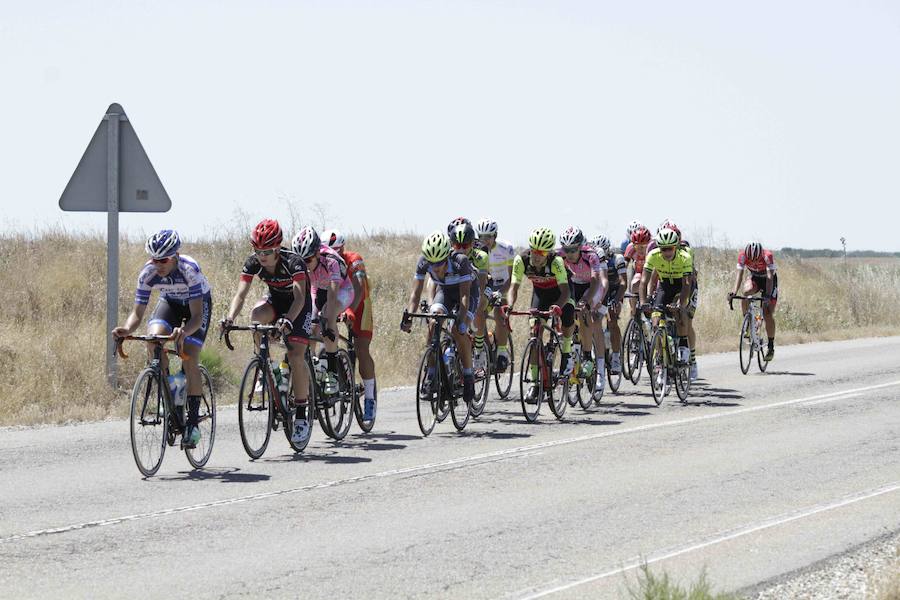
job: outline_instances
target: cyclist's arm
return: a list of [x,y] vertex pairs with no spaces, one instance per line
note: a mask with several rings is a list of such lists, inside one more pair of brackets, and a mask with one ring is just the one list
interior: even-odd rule
[[733,292],[734,295],[738,295],[741,283],[743,279],[744,272],[744,268],[738,267]]
[[511,310],[514,308],[517,298],[519,289],[521,284],[518,282],[514,282],[509,286],[507,294],[507,303]]
[[333,280],[329,282],[329,289],[328,301],[326,304],[325,318],[329,323],[335,320],[337,316],[337,309],[339,305],[338,296],[341,284],[341,282]]
[[245,280],[243,277],[239,282],[237,291],[231,302],[229,309],[227,313],[226,320],[234,321],[234,320],[240,313],[247,295],[252,285],[252,280]]
[[287,318],[292,321],[299,317],[305,305],[307,280],[297,280],[295,279],[292,284],[293,299],[292,303],[285,316]]
[[189,300],[188,304],[191,316],[181,329],[185,337],[194,334],[201,328],[203,321],[203,297],[197,297]]
[[771,298],[774,288],[774,276],[772,270],[767,269],[766,274],[767,278],[766,285],[766,296]]
[[[463,281],[459,283],[459,307],[465,307],[464,310],[469,311],[470,307],[470,299],[471,281]],[[460,320],[461,320],[466,318],[466,314],[460,314]]]
[[[581,298],[587,298],[586,304],[588,304],[590,300],[594,298],[600,288],[604,290],[608,288],[608,280],[606,270],[601,271],[595,271],[591,273],[591,280],[589,288],[586,294]],[[589,308],[594,309],[594,306],[589,305]]]
[[647,304],[648,287],[656,285],[658,278],[655,271],[647,269],[646,263],[641,275],[641,279],[639,287],[639,294],[640,304]]
[[568,275],[562,257],[557,256],[552,258],[551,271],[555,276],[557,284],[560,290],[560,296],[558,300],[558,305],[561,306],[565,305],[571,298],[570,289],[568,283]]
[[114,329],[123,335],[130,335],[141,323],[147,308],[147,304],[135,303],[131,312],[122,327]]
[[414,283],[408,306],[408,312],[412,313],[415,312],[423,291],[425,280],[423,279],[414,279]]
[[681,309],[685,309],[689,301],[691,294],[690,278],[691,274],[685,274],[682,284],[679,296],[679,305]]
[[562,283],[564,284],[559,284],[560,294],[558,301],[558,305],[561,307],[565,305],[571,299],[571,295],[570,290],[568,283]]
[[622,304],[624,300],[624,296],[626,292],[627,287],[627,283],[626,274],[618,273],[619,282],[619,286],[616,297],[616,301],[618,304]]

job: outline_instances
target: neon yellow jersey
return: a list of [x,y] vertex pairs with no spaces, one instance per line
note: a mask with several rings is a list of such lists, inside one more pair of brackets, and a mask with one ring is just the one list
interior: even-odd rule
[[530,249],[516,256],[513,262],[512,279],[513,284],[520,284],[527,275],[535,288],[546,289],[557,287],[564,284],[568,284],[568,274],[561,256],[549,255],[546,262],[542,267],[538,268],[531,264]]
[[474,268],[480,272],[489,272],[489,259],[488,254],[484,251],[473,247],[468,256]]
[[645,270],[656,272],[659,278],[672,281],[682,279],[684,276],[693,274],[693,261],[692,252],[682,248],[678,248],[673,256],[672,260],[666,260],[663,256],[659,248],[654,248],[647,256],[644,268]]

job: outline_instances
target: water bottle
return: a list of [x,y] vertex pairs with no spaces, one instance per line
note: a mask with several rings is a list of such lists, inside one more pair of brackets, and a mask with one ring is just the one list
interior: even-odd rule
[[270,360],[270,364],[277,389],[281,390],[281,386],[283,377],[281,369],[278,363],[273,362],[275,361]]
[[279,366],[279,369],[281,373],[281,376],[278,382],[278,388],[280,392],[284,395],[288,394],[289,389],[289,385],[290,369],[289,364],[285,361],[283,359]]
[[315,375],[316,379],[320,383],[324,382],[326,370],[326,365],[325,361],[321,360],[316,356],[313,357]]
[[175,386],[175,390],[173,396],[174,404],[177,406],[182,406],[185,404],[186,386],[186,377],[184,371],[181,371],[172,377],[172,382]]
[[169,375],[167,378],[171,396],[173,398],[173,402],[177,398],[178,394],[178,386],[176,380],[176,375]]
[[571,379],[577,380],[578,371],[581,364],[582,348],[580,342],[576,342],[572,344],[572,356],[574,360],[575,368],[572,373]]

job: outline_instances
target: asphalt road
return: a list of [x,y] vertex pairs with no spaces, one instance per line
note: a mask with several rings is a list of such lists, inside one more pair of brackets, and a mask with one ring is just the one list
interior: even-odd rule
[[656,408],[645,378],[590,412],[569,408],[565,421],[557,422],[546,408],[538,425],[525,424],[517,402],[490,401],[485,414],[460,435],[447,420],[426,440],[419,435],[411,389],[382,392],[377,427],[369,436],[354,430],[342,444],[329,442],[318,432],[304,454],[294,456],[279,433],[262,459],[250,462],[241,448],[234,409],[221,409],[215,450],[207,469],[192,472],[184,456],[171,448],[157,477],[143,481],[131,458],[127,421],[0,431],[0,596],[22,598],[397,597],[531,598],[624,597],[641,561],[689,581],[704,567],[719,589],[735,590],[782,575],[900,527],[900,337],[779,348],[768,374],[740,375],[735,353],[700,357],[701,378],[686,406],[672,396]]

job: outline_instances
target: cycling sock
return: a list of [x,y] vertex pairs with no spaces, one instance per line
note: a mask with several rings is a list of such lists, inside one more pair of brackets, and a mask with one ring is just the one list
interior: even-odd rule
[[498,345],[497,348],[498,352],[502,352],[506,351],[508,354],[508,346],[506,345]]
[[375,396],[375,378],[369,379],[363,379],[365,398],[369,399],[373,399]]
[[769,348],[773,348],[775,339],[774,337],[768,337],[768,346]]
[[308,399],[304,399],[300,400],[297,400],[297,404],[295,412],[295,420],[306,420],[306,404],[308,403]]
[[337,353],[326,352],[327,367],[329,371],[333,373],[337,373],[338,368],[337,361]]
[[562,353],[567,354],[571,353],[572,340],[572,336],[562,336],[561,347]]
[[202,397],[198,395],[191,395],[187,397],[188,411],[188,424],[192,425],[196,425],[199,419],[199,408]]
[[598,375],[598,377],[602,377],[605,373],[605,358],[598,357],[595,362]]
[[690,351],[690,360],[691,364],[696,363],[696,352],[695,348],[691,348]]
[[480,353],[483,349],[484,345],[484,336],[480,335],[476,335],[474,338],[474,348],[476,353]]
[[474,378],[474,370],[471,368],[463,368],[463,374],[464,378],[468,378],[470,377]]

